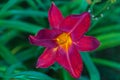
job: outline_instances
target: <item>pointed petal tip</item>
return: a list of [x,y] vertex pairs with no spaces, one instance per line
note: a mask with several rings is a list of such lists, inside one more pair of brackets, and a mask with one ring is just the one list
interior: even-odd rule
[[100,45],[101,44],[100,41],[95,38],[96,40],[96,47],[97,49]]
[[80,67],[81,68],[72,73],[71,72],[69,73],[73,76],[72,77],[77,79],[78,77],[79,79],[82,73],[83,68],[82,67],[84,66]]
[[38,64],[38,63],[37,61],[36,66],[37,69],[40,68]]
[[45,67],[38,62],[36,64],[36,68],[48,68],[46,67]]
[[55,2],[54,4],[53,0],[51,6],[55,6]]
[[73,77],[77,79],[80,78],[80,75],[72,75]]
[[34,37],[35,36],[29,35],[29,39],[33,39]]
[[57,59],[56,59],[58,63],[68,71],[73,78],[79,78],[82,72],[83,68],[83,66],[82,59],[75,46],[73,44],[69,49],[68,54],[67,52],[67,56],[66,53],[63,49],[59,49],[58,52]]
[[53,1],[49,9],[49,13],[50,11],[51,13],[52,9],[57,8],[57,7]]
[[[44,63],[37,62],[36,67],[37,68],[48,68],[50,66],[48,64]],[[52,65],[51,63],[50,65]]]
[[83,13],[86,17],[87,15],[90,19],[91,16],[89,12],[85,12]]
[[41,64],[38,62],[37,61],[36,68],[48,68],[46,66]]
[[93,37],[92,36],[94,45],[92,50],[90,51],[95,50],[100,46],[100,42],[101,41],[97,40],[97,38]]
[[37,70],[39,68],[47,68],[47,67],[40,65],[36,65]]
[[74,71],[76,72],[71,73],[72,76],[77,79],[78,78],[80,78],[80,76],[82,73],[83,68],[83,64],[82,64]]
[[93,51],[97,49],[100,45],[99,39],[98,41],[97,38],[90,36],[84,36],[84,37],[79,40],[81,41],[78,41],[76,45],[80,51]]
[[34,38],[34,36],[30,35],[29,38],[28,38],[30,43],[33,44]]
[[35,43],[37,39],[35,36],[30,35],[28,39],[29,39],[29,42],[33,45],[37,45]]
[[89,15],[90,15],[90,12],[84,12]]
[[36,64],[36,68],[46,68],[54,64],[55,60],[56,56],[55,58],[56,54],[57,53],[53,51],[53,48],[46,48],[45,50],[39,57]]
[[91,14],[88,12],[83,12],[82,15],[85,16],[83,17],[87,19],[87,17],[89,21],[91,17]]
[[90,15],[90,13],[88,12],[83,12],[85,13],[83,14]]
[[31,35],[29,35],[29,39],[30,39],[34,36]]
[[50,6],[49,10],[50,12],[52,8],[56,7],[55,3],[52,1],[51,6]]
[[55,4],[56,3],[52,2],[51,7],[49,9],[48,14],[48,18],[50,26],[54,29],[58,29],[60,27],[58,25],[60,24],[64,17],[63,16],[61,12]]
[[37,64],[36,67],[37,69],[40,68]]
[[39,61],[37,61],[36,66],[36,68],[43,68]]

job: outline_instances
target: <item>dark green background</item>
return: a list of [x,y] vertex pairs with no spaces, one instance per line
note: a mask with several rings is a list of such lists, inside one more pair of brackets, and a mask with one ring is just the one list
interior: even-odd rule
[[[48,68],[44,69],[37,69],[35,68],[37,59],[44,49],[43,47],[33,46],[35,45],[30,45],[28,38],[29,35],[33,35],[37,33],[40,30],[44,28],[48,28],[50,27],[48,21],[48,10],[51,4],[52,0],[0,0],[0,80],[77,80],[73,78],[61,67],[61,66],[56,63]],[[100,47],[95,51],[89,52],[82,52],[80,53],[82,57],[84,65],[84,68],[81,76],[79,80],[120,80],[120,0],[90,0],[93,2],[90,4],[87,3],[86,0],[53,0],[65,17],[66,16],[72,14],[79,14],[86,11],[90,11],[91,13],[91,26],[89,30],[86,34],[87,35],[96,37],[101,43]]]

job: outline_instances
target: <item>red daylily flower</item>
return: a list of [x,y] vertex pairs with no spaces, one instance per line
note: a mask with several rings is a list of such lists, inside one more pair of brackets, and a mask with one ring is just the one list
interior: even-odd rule
[[75,78],[79,78],[83,68],[82,59],[78,51],[90,51],[94,50],[98,47],[100,43],[99,42],[96,38],[89,36],[87,36],[83,35],[87,32],[90,25],[90,13],[86,12],[83,13],[79,15],[70,15],[65,18],[64,18],[59,10],[55,5],[53,2],[49,10],[48,15],[49,22],[52,29],[51,30],[45,29],[41,30],[34,36],[30,35],[29,39],[31,44],[37,45],[38,46],[42,46],[46,47],[45,51],[43,53],[38,59],[37,64],[37,68],[46,68],[50,66],[55,62],[57,62],[63,67]]

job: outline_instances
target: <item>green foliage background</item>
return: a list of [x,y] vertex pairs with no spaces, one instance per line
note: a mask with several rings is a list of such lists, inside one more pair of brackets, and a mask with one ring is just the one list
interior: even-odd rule
[[[72,14],[79,14],[83,12],[87,11],[91,12],[92,19],[91,23],[91,27],[86,35],[96,36],[95,37],[100,40],[101,44],[101,45],[96,51],[90,52],[82,52],[80,53],[82,57],[84,65],[84,69],[81,76],[79,80],[120,80],[120,0],[0,0],[0,80],[77,80],[73,78],[61,67],[61,66],[56,63],[50,67],[45,69],[37,69],[35,68],[37,59],[44,49],[45,48],[41,47],[30,45],[28,38],[29,35],[33,35],[43,28],[49,28],[49,25],[47,17],[48,17],[47,13],[52,1],[56,2],[55,3],[62,12],[64,16],[66,16]],[[89,3],[86,1],[92,1],[92,3],[87,4]]]

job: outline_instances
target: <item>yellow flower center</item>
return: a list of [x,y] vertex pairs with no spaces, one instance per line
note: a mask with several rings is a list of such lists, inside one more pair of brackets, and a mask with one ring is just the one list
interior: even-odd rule
[[68,51],[68,50],[72,43],[72,40],[69,34],[67,33],[63,33],[61,34],[58,36],[57,36],[56,40],[57,44],[61,47],[66,51]]

